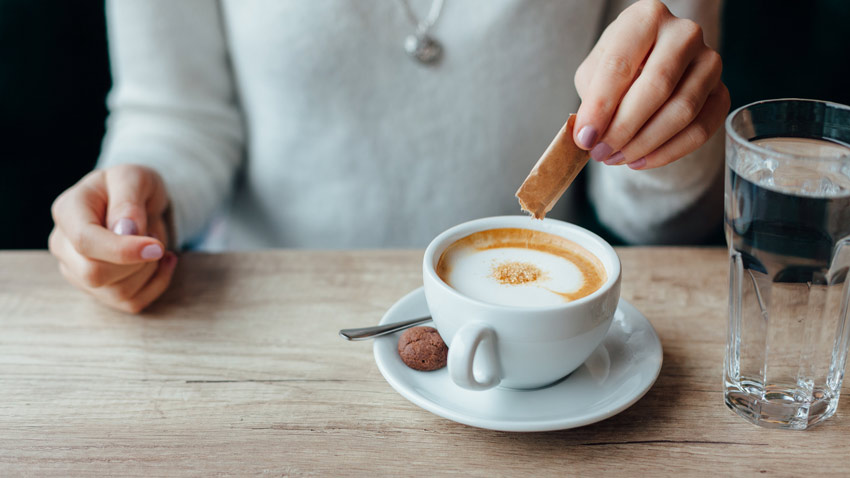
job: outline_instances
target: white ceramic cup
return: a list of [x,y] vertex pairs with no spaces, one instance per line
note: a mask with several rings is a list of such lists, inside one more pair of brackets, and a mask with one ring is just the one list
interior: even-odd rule
[[[551,384],[568,375],[582,364],[603,340],[610,326],[619,301],[621,270],[619,258],[613,248],[596,234],[574,225],[553,219],[533,220],[526,216],[500,216],[475,220],[452,227],[435,238],[426,249],[423,264],[424,291],[431,315],[441,336],[449,346],[448,369],[451,379],[459,386],[473,390],[484,390],[497,386],[520,389],[536,388]],[[571,302],[547,307],[520,307],[492,304],[465,296],[444,282],[434,270],[443,251],[454,242],[475,232],[499,228],[519,228],[542,231],[566,238],[584,247],[600,260],[608,277],[598,290],[587,296]]]

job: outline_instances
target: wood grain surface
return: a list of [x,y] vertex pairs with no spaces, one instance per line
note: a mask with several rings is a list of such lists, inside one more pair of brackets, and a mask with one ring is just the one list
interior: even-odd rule
[[727,269],[726,250],[686,248],[619,248],[624,268],[623,296],[650,318],[664,346],[664,364],[658,381],[643,399],[616,417],[583,428],[547,433],[506,433],[473,428],[440,418],[408,402],[388,385],[375,366],[370,342],[347,343],[337,336],[338,329],[374,324],[400,296],[421,285],[421,251],[364,251],[342,252],[275,251],[213,255],[184,254],[170,291],[146,313],[136,317],[108,310],[63,282],[47,252],[0,252],[0,476],[447,476],[562,476],[769,475],[776,476],[824,475],[847,476],[850,451],[850,405],[845,397],[835,417],[806,432],[761,429],[732,414],[722,402],[721,374],[726,332]]

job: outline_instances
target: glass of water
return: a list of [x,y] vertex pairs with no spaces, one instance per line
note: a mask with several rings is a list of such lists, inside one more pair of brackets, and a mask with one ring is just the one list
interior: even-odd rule
[[739,415],[760,426],[803,430],[832,416],[837,407],[847,355],[850,324],[848,317],[849,281],[845,281],[850,263],[850,106],[798,98],[756,102],[733,111],[726,120],[725,232],[730,255],[729,327],[724,372],[724,402]]

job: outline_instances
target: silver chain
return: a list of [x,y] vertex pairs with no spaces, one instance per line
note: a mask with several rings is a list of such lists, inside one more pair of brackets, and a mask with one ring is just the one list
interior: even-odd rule
[[409,21],[417,30],[417,34],[426,34],[436,23],[442,11],[444,0],[434,0],[431,5],[428,15],[421,21],[417,18],[407,0],[398,0],[401,4]]

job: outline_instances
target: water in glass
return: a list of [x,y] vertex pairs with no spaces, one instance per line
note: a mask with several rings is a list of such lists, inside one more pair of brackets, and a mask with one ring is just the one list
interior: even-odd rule
[[[738,414],[761,426],[780,428],[804,429],[831,416],[836,410],[846,359],[848,335],[848,289],[845,280],[850,264],[850,148],[837,142],[811,138],[745,138],[759,148],[753,148],[733,137],[727,137],[725,229],[730,255],[729,333],[724,374],[726,404]],[[766,150],[789,154],[766,154]],[[823,160],[811,159],[823,155]]]

